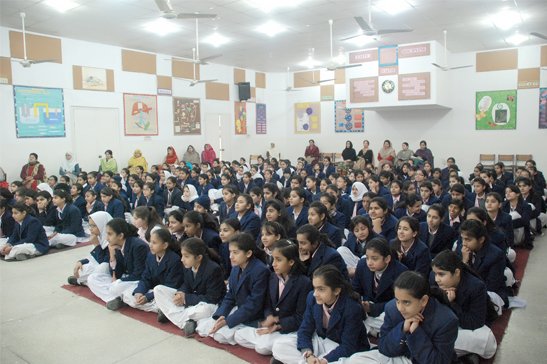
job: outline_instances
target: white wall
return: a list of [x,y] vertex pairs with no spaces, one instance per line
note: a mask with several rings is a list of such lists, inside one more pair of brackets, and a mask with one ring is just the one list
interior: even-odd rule
[[[286,73],[267,73],[267,89],[256,89],[256,101],[267,103],[267,135],[255,135],[255,104],[247,103],[248,135],[234,135],[234,103],[238,91],[232,85],[230,102],[206,100],[204,84],[190,88],[184,80],[173,79],[173,96],[196,97],[201,98],[202,120],[228,115],[228,122],[221,128],[225,148],[224,159],[232,159],[251,154],[264,153],[271,141],[275,142],[283,157],[294,159],[303,154],[308,139],[315,139],[321,150],[327,152],[342,152],[345,140],[352,140],[357,148],[365,138],[371,141],[373,150],[377,151],[384,139],[390,138],[397,149],[402,141],[408,141],[414,148],[421,139],[427,140],[436,157],[437,165],[442,164],[448,156],[454,156],[462,169],[467,172],[477,163],[479,153],[531,153],[538,162],[540,169],[547,169],[547,158],[544,148],[547,130],[538,130],[538,89],[518,90],[518,110],[517,129],[504,131],[476,131],[474,120],[475,91],[516,88],[516,70],[484,73],[475,73],[474,67],[440,74],[438,80],[438,103],[447,104],[452,110],[414,110],[402,109],[365,112],[365,133],[334,133],[333,102],[322,102],[321,134],[294,135],[294,102],[319,101],[319,87],[304,88],[302,92],[283,92],[287,85]],[[60,87],[64,89],[66,128],[67,138],[27,139],[16,139],[15,134],[13,87],[8,85],[0,85],[0,164],[13,180],[18,175],[30,152],[37,152],[49,173],[55,174],[65,151],[74,150],[71,108],[77,106],[118,108],[120,112],[119,124],[110,131],[99,130],[90,138],[100,138],[103,132],[120,133],[121,150],[114,150],[119,165],[123,165],[138,146],[151,164],[161,162],[167,145],[174,145],[180,157],[189,143],[201,150],[204,143],[211,143],[218,150],[218,142],[207,137],[218,133],[215,126],[203,122],[201,136],[174,136],[172,124],[172,104],[170,96],[158,96],[159,135],[151,137],[127,137],[123,135],[123,92],[156,94],[156,76],[121,71],[121,50],[117,47],[68,39],[62,39],[63,64],[40,64],[25,70],[16,63],[12,63],[13,85]],[[114,69],[116,93],[74,90],[72,80],[72,64]],[[221,81],[233,85],[233,67],[219,65],[201,67],[201,78],[217,78]],[[519,64],[521,68],[539,66],[539,46],[521,48],[519,52]],[[475,53],[449,55],[451,64],[474,64]],[[157,55],[157,74],[170,75],[171,71],[167,55]],[[0,56],[9,56],[8,29],[0,27]],[[335,99],[346,99],[345,85],[335,85]],[[246,79],[254,86],[255,72],[246,69]],[[89,150],[94,156],[105,151]],[[545,70],[541,86],[546,88]],[[83,166],[90,170],[96,166]]]

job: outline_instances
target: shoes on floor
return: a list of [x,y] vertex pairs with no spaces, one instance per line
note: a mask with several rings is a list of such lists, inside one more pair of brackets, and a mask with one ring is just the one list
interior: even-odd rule
[[479,364],[480,362],[480,357],[476,354],[470,354],[460,357],[458,362],[462,364]]
[[270,364],[282,364],[284,363],[272,357],[270,361]]
[[120,297],[118,297],[108,302],[107,303],[106,305],[107,309],[114,311],[116,311],[123,307],[125,305],[123,301]]
[[15,256],[15,260],[19,261],[23,261],[29,259],[29,255],[27,254],[16,254]]
[[169,322],[168,318],[165,315],[160,309],[157,314],[157,322],[161,323],[165,323]]
[[193,336],[195,333],[197,325],[196,321],[192,320],[188,320],[185,324],[183,328],[184,334],[185,332],[186,337],[193,337]]
[[68,282],[68,284],[76,286],[80,286],[80,285],[77,278],[74,276],[69,276],[67,280]]
[[60,244],[56,244],[54,247],[54,248],[59,249],[63,249],[67,247],[66,245],[62,244],[58,243]]

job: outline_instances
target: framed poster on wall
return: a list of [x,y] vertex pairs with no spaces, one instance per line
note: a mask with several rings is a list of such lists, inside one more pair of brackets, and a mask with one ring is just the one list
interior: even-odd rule
[[541,88],[540,90],[539,103],[539,128],[542,129],[547,129],[547,88]]
[[267,125],[266,108],[266,104],[261,103],[257,103],[256,106],[256,134],[266,134],[267,132]]
[[243,135],[247,134],[247,122],[246,103],[244,102],[235,102],[234,104],[235,120],[235,134],[238,135]]
[[59,88],[29,87],[25,86],[13,86],[14,97],[16,132],[16,138],[22,138],[45,137],[66,137],[63,96],[63,89]]
[[476,112],[475,116],[476,122],[476,130],[512,130],[516,129],[517,110],[517,90],[504,90],[502,91],[485,91],[476,93]]
[[201,120],[200,99],[189,98],[173,97],[173,119],[174,135],[201,135]]
[[306,102],[302,103],[295,103],[295,133],[297,134],[320,133],[321,117],[321,102]]
[[124,130],[126,136],[147,136],[158,135],[157,97],[157,95],[137,94],[124,93]]
[[364,108],[346,108],[346,100],[338,100],[334,102],[335,116],[335,132],[339,133],[344,132],[364,132]]

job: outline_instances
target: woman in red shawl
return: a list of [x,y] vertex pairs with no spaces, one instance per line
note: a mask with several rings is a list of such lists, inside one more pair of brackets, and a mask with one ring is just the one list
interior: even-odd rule
[[313,140],[309,140],[309,145],[305,150],[305,157],[306,161],[310,164],[313,164],[317,162],[320,158],[320,154],[319,149],[315,144],[314,140],[312,139]]
[[210,144],[205,144],[204,149],[201,154],[201,159],[202,163],[208,162],[211,166],[216,158],[216,154],[214,150]]
[[167,154],[165,158],[163,163],[165,164],[172,165],[178,165],[179,163],[179,159],[173,146],[169,146],[167,149]]
[[39,182],[44,182],[45,174],[45,170],[44,166],[40,164],[38,160],[38,156],[36,153],[32,153],[29,155],[28,164],[23,165],[20,176],[23,182],[23,185],[27,188],[31,188],[35,190]]

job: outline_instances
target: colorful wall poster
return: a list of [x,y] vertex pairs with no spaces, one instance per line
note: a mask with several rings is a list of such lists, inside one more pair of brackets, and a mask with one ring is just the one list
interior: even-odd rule
[[246,103],[244,102],[236,102],[234,103],[235,117],[235,134],[238,135],[243,135],[247,134],[247,122]]
[[320,102],[306,102],[304,103],[295,103],[295,133],[299,134],[316,133],[320,133],[321,117],[321,113]]
[[335,118],[335,132],[364,132],[364,108],[346,108],[346,100],[338,100],[334,102]]
[[157,97],[157,95],[135,94],[124,93],[124,130],[126,136],[143,136],[158,135]]
[[267,132],[267,127],[266,108],[266,104],[261,103],[257,103],[256,106],[256,134],[266,134]]
[[517,107],[517,90],[505,90],[503,91],[485,91],[476,93],[476,130],[511,130],[516,129]]
[[16,137],[21,138],[44,137],[65,137],[65,122],[63,98],[63,89],[59,88],[27,87],[28,86],[14,86],[14,98],[16,129]]
[[541,88],[540,90],[539,105],[539,128],[542,129],[547,129],[547,88]]
[[173,97],[173,115],[174,135],[201,135],[200,107],[200,99]]

